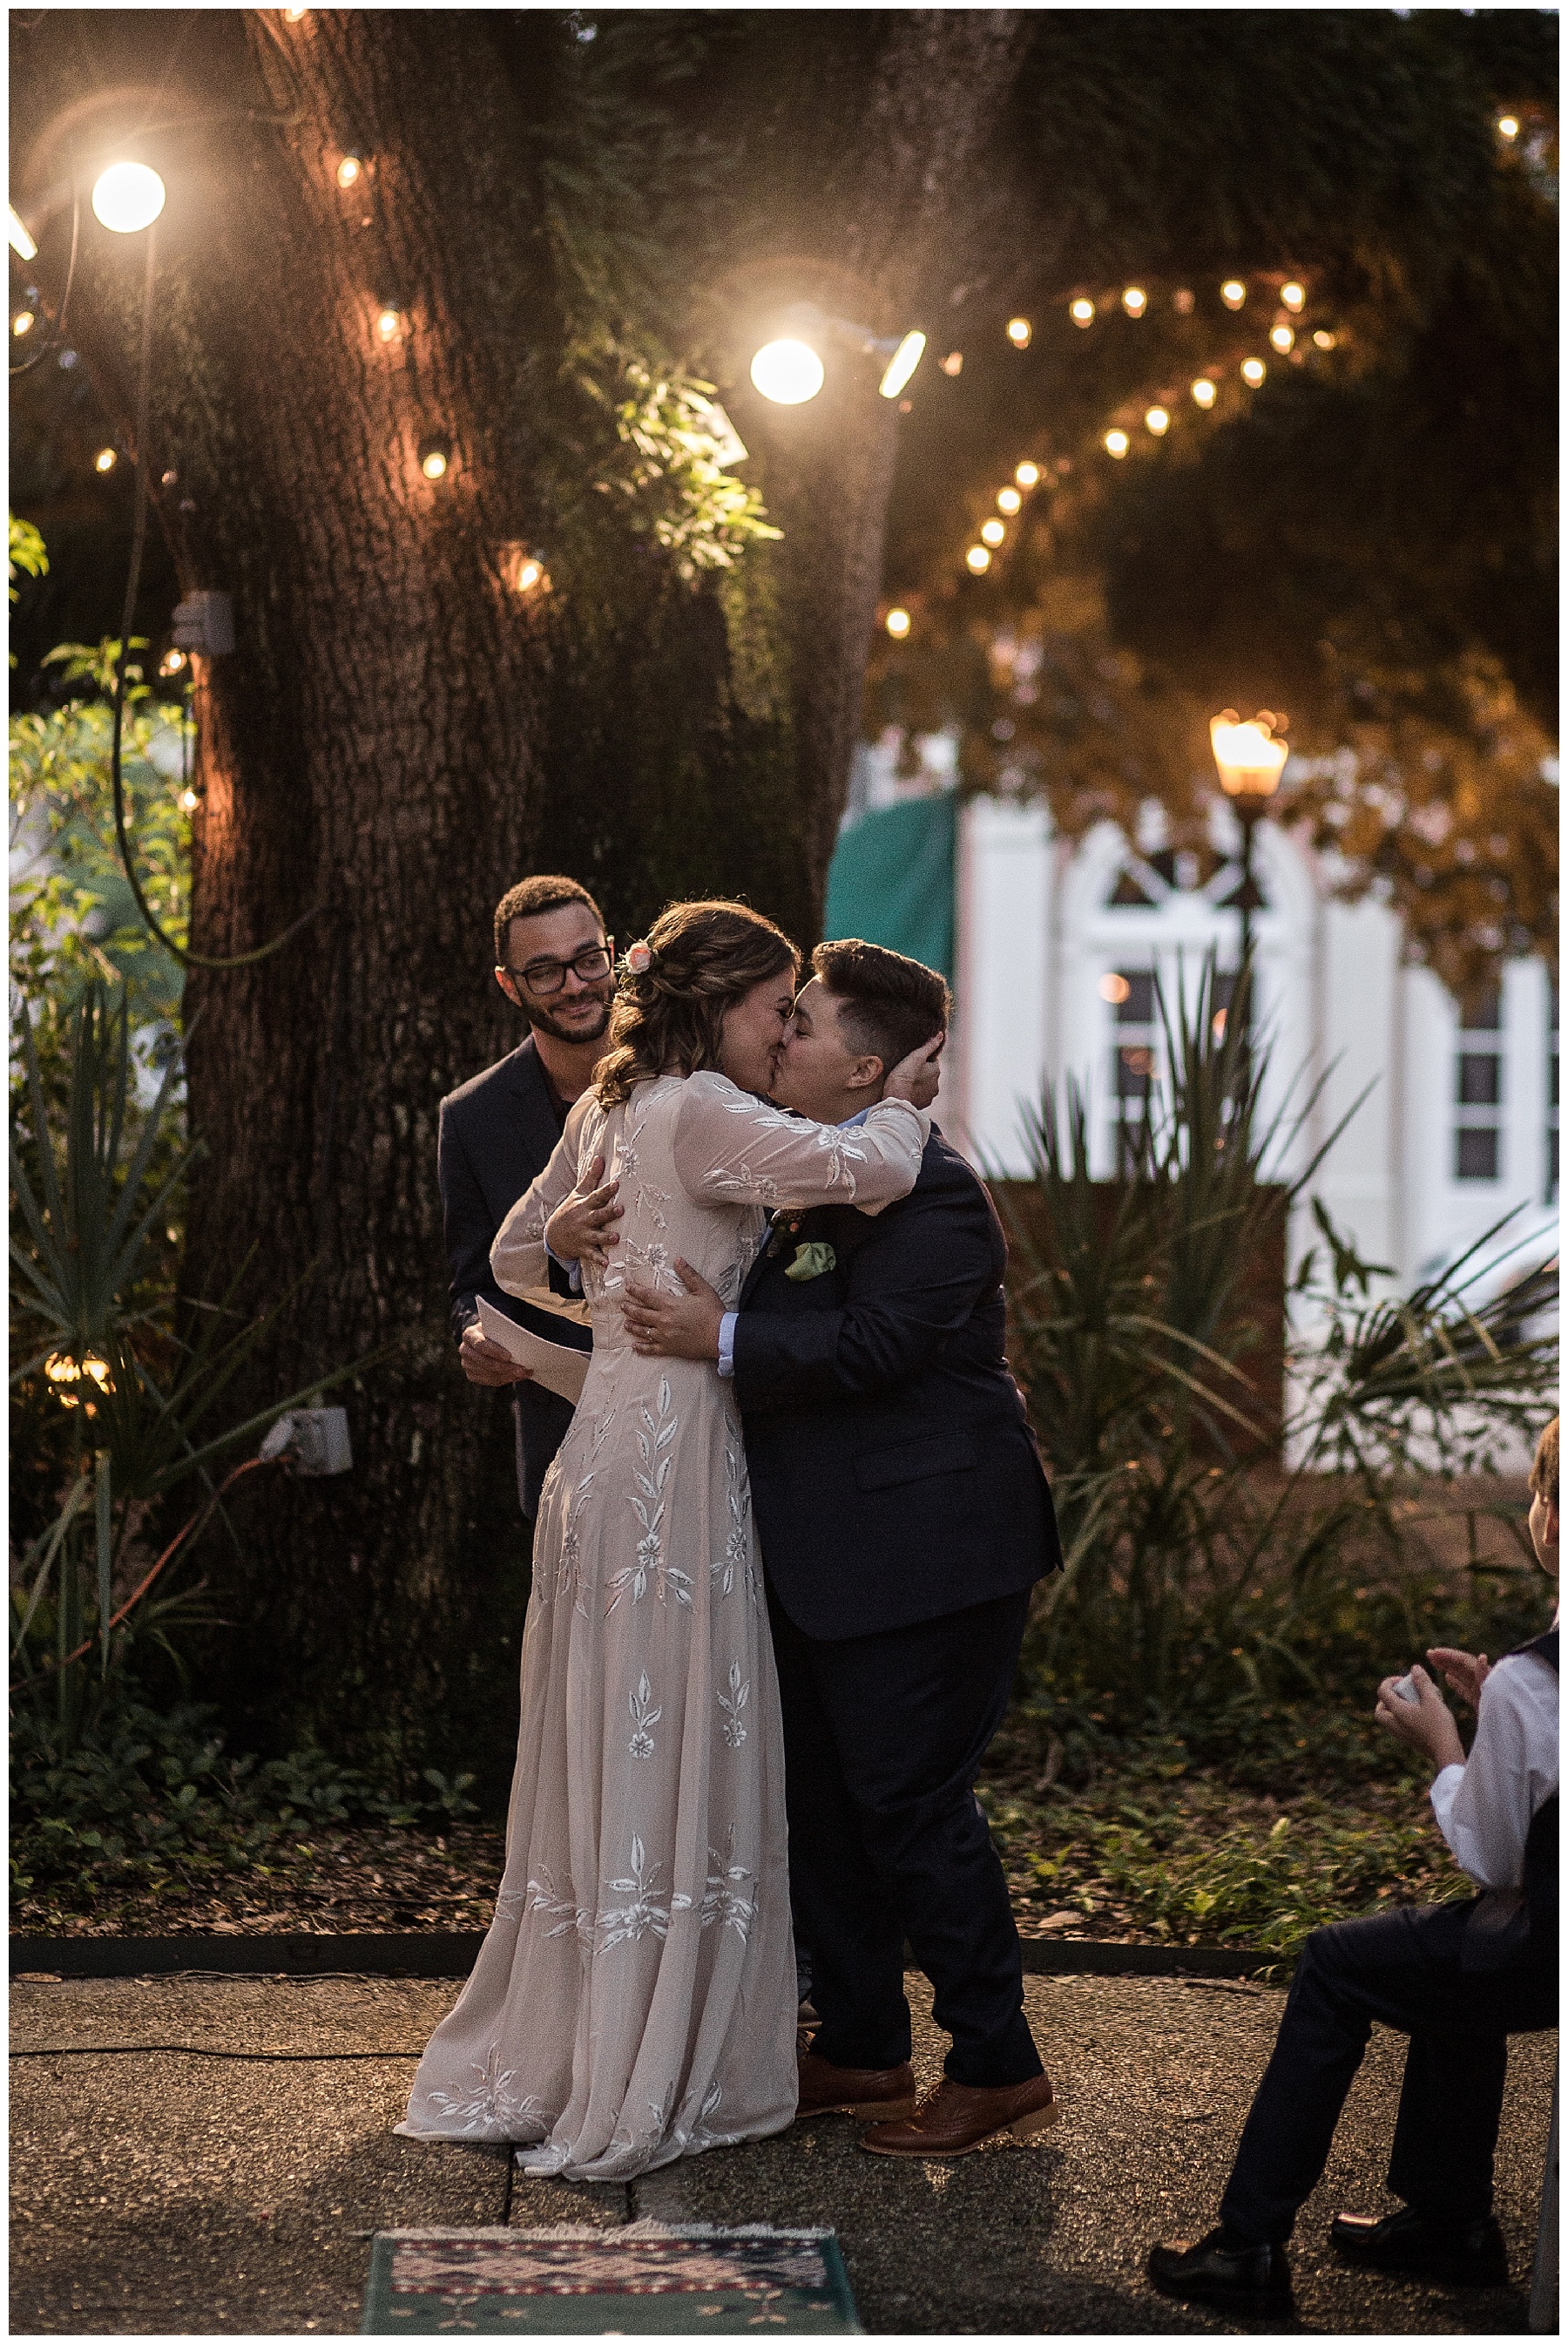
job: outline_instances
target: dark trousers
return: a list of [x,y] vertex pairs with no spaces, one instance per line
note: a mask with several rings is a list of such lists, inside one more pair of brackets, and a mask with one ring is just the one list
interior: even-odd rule
[[889,2068],[910,2057],[910,2016],[903,1990],[905,1938],[933,1986],[936,2022],[953,2037],[946,2070],[956,2081],[984,2087],[1019,2083],[1042,2072],[1022,2010],[1021,1956],[1003,1873],[971,1786],[1009,1700],[1030,1599],[1024,1591],[900,1630],[833,1642],[806,1637],[769,1590],[782,1703],[791,1890],[797,1929],[810,1950],[812,2001],[823,2022],[816,2048],[836,2066]]
[[1556,1966],[1490,1973],[1461,1970],[1461,1945],[1470,1904],[1401,1910],[1318,1930],[1305,1942],[1271,2060],[1250,2111],[1221,2208],[1221,2218],[1251,2240],[1284,2243],[1298,2210],[1322,2176],[1341,2111],[1375,2020],[1411,2037],[1387,2185],[1419,2213],[1441,2222],[1468,2223],[1491,2212],[1493,2154],[1502,2108],[1509,2035],[1556,2025]]

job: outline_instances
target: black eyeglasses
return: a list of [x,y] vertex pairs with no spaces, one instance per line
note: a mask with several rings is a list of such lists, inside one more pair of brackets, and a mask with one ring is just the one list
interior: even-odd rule
[[605,944],[586,947],[568,962],[545,957],[530,962],[522,969],[507,968],[507,973],[536,997],[548,997],[563,990],[568,968],[584,983],[593,982],[608,975],[613,966],[613,938],[607,938]]

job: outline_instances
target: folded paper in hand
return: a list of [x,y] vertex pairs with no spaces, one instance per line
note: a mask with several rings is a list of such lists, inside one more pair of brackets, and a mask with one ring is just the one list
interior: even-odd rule
[[542,1339],[510,1318],[481,1297],[477,1298],[481,1332],[490,1341],[503,1348],[518,1363],[530,1369],[534,1380],[576,1405],[580,1396],[590,1360],[588,1353]]

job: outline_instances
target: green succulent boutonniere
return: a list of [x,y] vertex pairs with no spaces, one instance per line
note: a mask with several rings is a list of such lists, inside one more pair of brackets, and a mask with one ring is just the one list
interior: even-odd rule
[[829,1244],[819,1240],[797,1245],[794,1259],[785,1269],[785,1276],[794,1282],[806,1282],[826,1273],[836,1266],[836,1249]]

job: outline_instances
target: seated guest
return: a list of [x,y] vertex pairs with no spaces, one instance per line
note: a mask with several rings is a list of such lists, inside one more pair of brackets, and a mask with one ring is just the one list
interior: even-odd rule
[[[1297,2212],[1322,2174],[1337,2121],[1375,2020],[1411,2037],[1387,2184],[1404,2205],[1391,2215],[1338,2214],[1330,2242],[1349,2261],[1457,2286],[1501,2286],[1508,2279],[1503,2241],[1492,2210],[1493,2155],[1504,2092],[1508,2036],[1556,2025],[1558,1711],[1556,1615],[1550,1629],[1489,1670],[1485,1658],[1440,1647],[1427,1655],[1452,1689],[1478,1710],[1470,1759],[1434,1682],[1420,1666],[1379,1686],[1377,1719],[1429,1759],[1436,1771],[1430,1795],[1440,1830],[1481,1894],[1462,1903],[1397,1910],[1315,1931],[1305,1943],[1269,2066],[1252,2104],[1220,2209],[1220,2224],[1193,2245],[1179,2240],[1151,2249],[1148,2277],[1162,2293],[1254,2315],[1281,2308],[1291,2292],[1285,2248]],[[1543,1432],[1531,1473],[1530,1531],[1541,1569],[1555,1579],[1558,1569],[1558,1420]]]

